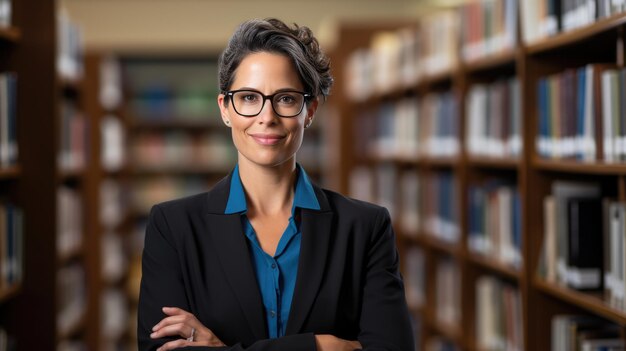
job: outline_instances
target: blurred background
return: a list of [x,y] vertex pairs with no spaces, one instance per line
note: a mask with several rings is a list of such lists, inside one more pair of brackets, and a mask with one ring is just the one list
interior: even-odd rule
[[246,19],[274,17],[311,28],[330,58],[335,82],[330,98],[321,106],[296,158],[317,184],[344,194],[385,206],[393,217],[406,293],[413,320],[417,350],[623,350],[626,329],[625,296],[626,178],[626,79],[624,56],[626,0],[376,0],[258,1],[236,0],[0,0],[0,350],[136,350],[136,314],[146,220],[152,204],[206,191],[233,168],[237,158],[229,130],[221,122],[217,106],[217,59],[237,25]]

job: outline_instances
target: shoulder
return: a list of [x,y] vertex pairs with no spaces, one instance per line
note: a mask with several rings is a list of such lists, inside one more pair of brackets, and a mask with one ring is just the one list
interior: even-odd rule
[[387,221],[390,221],[390,216],[388,210],[384,207],[364,201],[351,198],[327,189],[320,189],[328,201],[330,207],[340,220],[365,222],[366,223],[376,224]]

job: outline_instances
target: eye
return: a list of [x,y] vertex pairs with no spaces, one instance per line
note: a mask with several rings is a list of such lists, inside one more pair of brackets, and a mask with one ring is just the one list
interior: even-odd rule
[[290,105],[294,104],[299,100],[298,98],[299,94],[289,93],[283,93],[285,94],[280,94],[275,97],[277,103],[284,105]]
[[235,98],[239,101],[243,103],[250,104],[257,103],[261,100],[259,94],[251,92],[239,92],[235,94]]

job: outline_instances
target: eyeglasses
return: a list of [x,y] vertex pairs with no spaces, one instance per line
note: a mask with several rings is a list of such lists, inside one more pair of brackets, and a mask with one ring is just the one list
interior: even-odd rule
[[223,93],[231,99],[235,112],[244,117],[254,117],[260,114],[264,106],[266,100],[270,100],[273,109],[276,114],[281,117],[288,118],[295,117],[301,113],[307,100],[313,96],[307,93],[296,91],[284,91],[269,95],[265,95],[257,91],[251,90],[234,90]]

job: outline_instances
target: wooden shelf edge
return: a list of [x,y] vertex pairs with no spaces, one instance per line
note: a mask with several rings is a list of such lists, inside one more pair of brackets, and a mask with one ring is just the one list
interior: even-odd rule
[[477,254],[470,251],[467,256],[468,260],[472,263],[487,269],[493,272],[507,277],[515,280],[519,282],[523,276],[523,268],[519,269],[514,268],[504,263],[499,262],[495,262],[489,258],[481,256]]
[[0,288],[0,303],[6,302],[15,296],[18,295],[22,288],[22,284],[20,283],[16,283],[4,288]]
[[520,160],[516,158],[502,158],[482,156],[474,156],[470,155],[467,159],[467,164],[471,167],[492,168],[505,169],[509,169],[514,170],[518,168],[520,164]]
[[410,241],[427,248],[438,251],[446,253],[454,257],[459,257],[461,254],[461,247],[460,242],[453,243],[445,241],[439,238],[434,235],[425,233],[419,233],[418,235],[412,236],[408,235],[402,236]]
[[516,49],[512,48],[502,52],[498,53],[491,54],[475,59],[469,61],[465,60],[463,62],[464,67],[464,71],[468,73],[475,73],[479,71],[489,70],[500,67],[512,65],[514,66],[516,61]]
[[561,48],[566,46],[575,44],[581,41],[603,33],[616,28],[626,23],[626,13],[619,13],[607,18],[602,19],[590,25],[557,34],[553,36],[544,39],[540,39],[539,42],[527,44],[525,49],[526,53],[531,55],[543,53]]
[[11,179],[18,178],[21,176],[22,172],[21,167],[18,165],[14,166],[10,166],[6,168],[0,168],[0,179]]
[[9,27],[4,27],[0,28],[0,40],[16,43],[20,41],[21,37],[21,32],[19,28],[12,26],[7,26]]
[[589,163],[567,160],[551,160],[535,157],[532,162],[534,168],[541,170],[554,171],[559,171],[583,174],[616,175],[621,175],[626,174],[626,163],[600,163],[602,162]]
[[445,324],[436,320],[436,316],[433,320],[429,320],[428,323],[431,328],[436,331],[436,333],[451,341],[462,348],[465,348],[466,345],[463,341],[461,326],[457,325],[457,326],[453,325]]
[[533,283],[538,290],[587,310],[594,314],[599,315],[620,325],[626,326],[626,311],[621,311],[611,307],[605,303],[602,299],[589,294],[571,289],[547,282],[539,277],[535,277]]
[[221,176],[225,176],[232,169],[227,167],[221,168],[200,168],[186,167],[166,168],[162,169],[156,168],[145,168],[136,168],[131,171],[132,175],[136,175],[138,176],[145,175],[149,176],[154,175],[202,175],[212,176],[216,175]]

